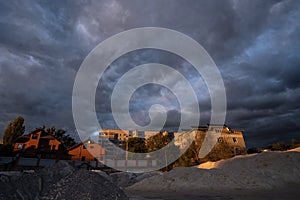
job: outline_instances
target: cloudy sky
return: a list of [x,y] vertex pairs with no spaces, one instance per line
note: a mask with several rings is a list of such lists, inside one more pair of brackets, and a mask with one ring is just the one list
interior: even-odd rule
[[[280,140],[300,139],[300,28],[300,1],[255,0],[199,1],[155,0],[149,1],[143,0],[71,1],[8,1],[2,0],[0,4],[0,114],[0,135],[9,122],[19,115],[25,117],[26,132],[42,125],[68,129],[69,133],[76,135],[72,112],[72,90],[77,71],[84,59],[96,45],[113,35],[129,29],[141,27],[163,27],[181,32],[191,37],[203,46],[217,65],[223,78],[227,97],[226,125],[236,129],[244,129],[247,147],[260,146]],[[190,82],[197,95],[201,116],[200,124],[208,123],[211,107],[209,94],[203,81],[190,64],[175,54],[153,49],[144,49],[123,55],[109,66],[99,83],[95,100],[98,119],[103,128],[116,128],[110,105],[111,94],[115,85],[122,75],[135,66],[151,62],[161,63],[172,67],[184,75]],[[147,125],[149,121],[149,108],[154,104],[161,104],[167,112],[167,121],[164,128],[172,129],[177,127],[181,114],[179,103],[172,91],[159,85],[151,84],[137,89],[130,100],[129,110],[134,121],[140,125]],[[189,116],[193,116],[192,110]]]

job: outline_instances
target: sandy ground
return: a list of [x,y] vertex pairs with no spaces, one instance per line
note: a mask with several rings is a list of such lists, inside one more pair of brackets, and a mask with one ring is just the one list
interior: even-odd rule
[[243,199],[247,200],[258,199],[276,199],[281,200],[283,199],[300,200],[300,148],[291,151],[283,152],[267,152],[253,155],[239,156],[231,159],[219,161],[215,163],[210,162],[200,165],[202,166],[176,168],[167,173],[161,175],[157,175],[143,180],[126,188],[126,192],[132,200],[145,199],[176,199],[180,200],[187,199]]

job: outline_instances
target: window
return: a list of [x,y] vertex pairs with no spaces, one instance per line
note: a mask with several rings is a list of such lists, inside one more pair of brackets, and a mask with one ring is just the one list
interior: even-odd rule
[[114,134],[114,139],[118,140],[118,134]]
[[86,147],[87,146],[83,145],[83,149],[86,149]]
[[84,156],[82,156],[81,161],[85,161],[86,159],[86,157]]
[[34,133],[32,136],[32,139],[37,139],[38,138],[38,134]]
[[221,137],[219,137],[218,140],[219,143],[222,143],[223,142],[223,138]]
[[234,137],[232,138],[234,143],[235,143],[237,142],[237,138]]

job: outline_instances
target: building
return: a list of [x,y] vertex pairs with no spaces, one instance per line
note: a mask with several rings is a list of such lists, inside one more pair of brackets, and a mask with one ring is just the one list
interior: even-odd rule
[[108,141],[110,141],[115,144],[121,146],[127,141],[130,136],[134,136],[133,135],[132,131],[125,130],[113,129],[104,129],[100,132],[100,136],[104,136],[110,140]]
[[[140,140],[144,140],[158,133],[159,132],[151,131],[145,131],[131,130],[111,129],[102,129],[100,133],[99,134],[99,139],[98,143],[102,146],[105,147],[106,152],[106,158],[111,159],[119,159],[122,154],[122,150],[121,149],[125,150],[129,147],[125,145],[129,139],[132,138],[137,137],[142,139]],[[116,146],[121,148],[115,148]]]
[[145,131],[129,130],[111,129],[104,129],[100,132],[99,136],[100,136],[99,142],[101,142],[101,136],[105,136],[107,138],[113,143],[119,146],[123,146],[129,138],[135,137],[144,138],[146,139],[157,134],[159,132],[153,131]]
[[105,161],[105,154],[106,152],[104,148],[98,144],[93,141],[89,139],[85,141],[75,145],[69,148],[68,151],[69,154],[71,159],[73,160],[82,161]]
[[221,126],[217,125],[209,125],[211,126],[206,126],[192,127],[192,129],[188,130],[186,130],[183,132],[174,133],[175,139],[175,145],[179,146],[180,149],[182,149],[189,143],[194,139],[203,140],[208,133],[209,133],[212,139],[216,141],[212,143],[215,145],[222,144],[226,143],[231,149],[233,155],[239,155],[246,154],[247,152],[242,130],[233,130],[228,127],[225,125]]
[[54,138],[51,134],[47,133],[42,129],[36,129],[36,130],[31,132],[31,133],[24,135],[21,136],[17,138],[14,144],[13,152],[17,154],[19,154],[25,157],[31,157],[52,158],[57,158],[62,159],[62,158],[66,159],[67,157],[67,152],[66,150],[61,143],[61,142]]

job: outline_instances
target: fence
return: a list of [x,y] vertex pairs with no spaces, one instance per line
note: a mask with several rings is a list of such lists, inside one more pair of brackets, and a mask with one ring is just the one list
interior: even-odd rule
[[[65,160],[75,167],[78,167],[86,165],[89,167],[99,169],[104,168],[108,166],[112,168],[137,168],[156,167],[157,165],[157,160],[114,160],[108,159],[104,161],[106,162],[90,161],[89,162],[85,161]],[[3,170],[3,166],[12,167],[44,167],[53,165],[54,163],[58,161],[59,160],[51,159],[32,158],[18,157],[0,157],[0,164]]]

